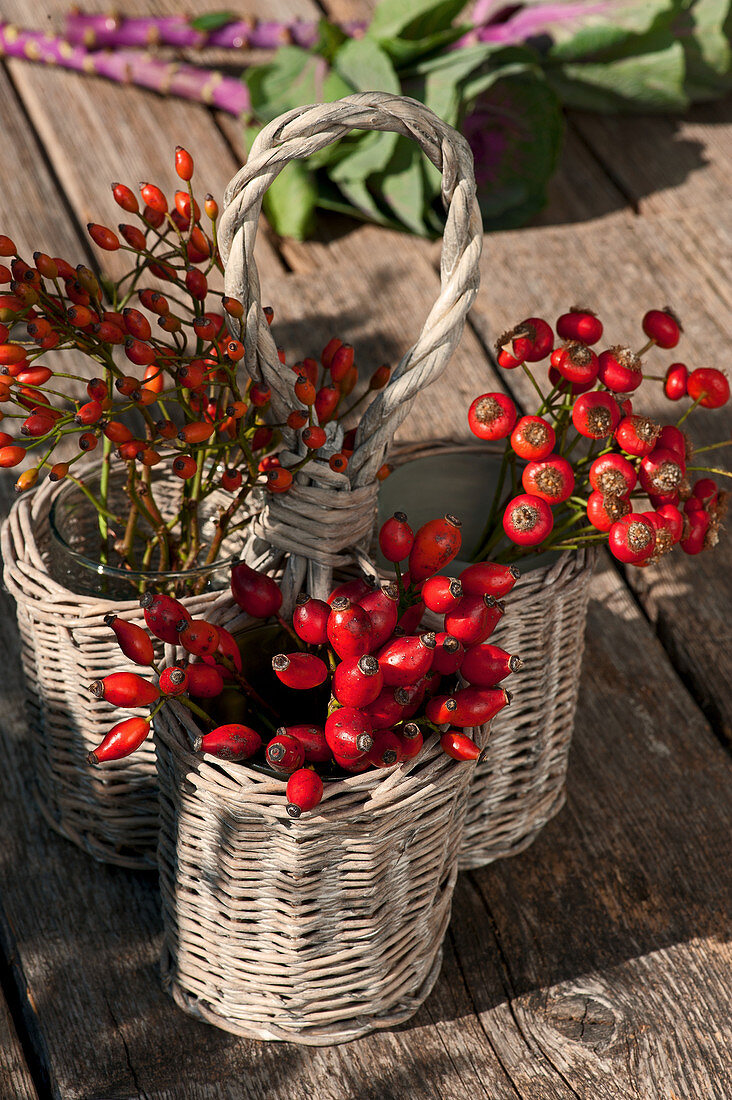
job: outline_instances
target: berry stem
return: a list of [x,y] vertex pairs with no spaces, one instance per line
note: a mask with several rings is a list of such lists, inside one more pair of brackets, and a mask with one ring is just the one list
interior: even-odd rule
[[545,397],[532,372],[527,366],[525,362],[520,365],[525,374],[537,392],[542,403],[541,408],[543,409],[546,404],[548,399]]
[[705,396],[703,392],[687,409],[679,418],[676,423],[677,428],[681,426],[693,410],[698,406]]
[[726,477],[732,478],[732,473],[721,468],[693,466],[688,466],[686,470],[696,472],[704,472]]

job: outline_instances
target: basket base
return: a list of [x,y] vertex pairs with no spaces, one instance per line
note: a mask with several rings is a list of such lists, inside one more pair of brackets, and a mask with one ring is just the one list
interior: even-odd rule
[[55,817],[38,787],[34,783],[32,790],[34,801],[44,820],[54,832],[70,842],[99,862],[111,864],[135,871],[157,872],[158,868],[155,852],[138,852],[128,847],[116,847],[92,833],[75,831]]
[[161,963],[163,985],[179,1007],[194,1017],[240,1037],[266,1041],[281,1041],[310,1046],[331,1046],[345,1043],[364,1037],[377,1030],[396,1026],[405,1022],[415,1014],[432,991],[441,970],[443,958],[443,948],[439,948],[429,972],[418,991],[410,997],[396,1005],[393,1011],[379,1015],[351,1019],[340,1024],[334,1023],[324,1026],[303,1024],[299,1029],[296,1022],[287,1027],[246,1025],[231,1020],[218,1014],[213,1006],[183,989],[172,976],[171,956],[164,945]]
[[566,801],[566,791],[564,783],[549,808],[538,820],[532,820],[532,827],[527,833],[512,843],[502,847],[494,843],[484,849],[462,847],[458,865],[460,871],[472,870],[484,867],[497,860],[517,855],[527,849],[534,841],[545,826],[563,807]]

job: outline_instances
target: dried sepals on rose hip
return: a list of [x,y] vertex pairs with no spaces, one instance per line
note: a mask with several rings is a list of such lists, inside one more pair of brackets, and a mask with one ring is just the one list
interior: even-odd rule
[[[108,617],[124,655],[138,664],[147,664],[157,680],[132,672],[115,672],[90,685],[96,697],[125,708],[152,708],[150,714],[118,722],[89,759],[94,764],[122,758],[141,746],[158,711],[172,700],[194,712],[205,729],[193,744],[196,752],[230,763],[260,763],[286,783],[286,811],[293,819],[315,811],[324,795],[324,778],[392,767],[415,760],[428,736],[444,735],[439,742],[447,755],[464,762],[478,759],[480,752],[470,730],[484,725],[511,700],[501,682],[521,667],[520,658],[486,642],[505,610],[497,595],[509,594],[520,573],[516,567],[486,562],[463,568],[460,579],[438,574],[454,560],[461,548],[460,523],[454,516],[437,517],[413,532],[405,515],[398,512],[380,531],[380,543],[394,563],[399,583],[379,585],[370,577],[353,577],[336,584],[327,602],[302,594],[288,620],[281,617],[282,593],[276,579],[241,562],[232,567],[231,588],[235,603],[257,622],[271,623],[274,635],[289,639],[288,648],[272,656],[271,671],[252,682],[235,638],[224,627],[190,615],[184,604],[164,594],[146,593],[141,600],[147,630],[113,616]],[[178,646],[183,659],[159,670],[150,633],[159,641]],[[220,720],[217,700],[228,692],[240,695],[238,721]],[[442,618],[443,631],[421,630],[418,622],[427,606]],[[299,714],[300,720],[282,722],[278,708]],[[398,626],[409,614],[415,619],[412,633]],[[459,727],[446,736],[445,725]]]

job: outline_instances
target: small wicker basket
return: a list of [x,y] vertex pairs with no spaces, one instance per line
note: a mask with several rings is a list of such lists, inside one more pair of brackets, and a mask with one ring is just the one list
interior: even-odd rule
[[[120,714],[112,707],[94,700],[88,685],[102,676],[130,668],[103,617],[111,612],[144,626],[144,619],[137,600],[109,600],[75,593],[56,580],[49,571],[50,539],[49,511],[63,485],[46,482],[37,490],[17,499],[0,533],[4,583],[16,602],[27,707],[34,759],[33,781],[38,806],[50,826],[100,861],[135,869],[155,869],[158,817],[154,746],[149,739],[133,756],[96,769],[87,762],[87,753],[98,745]],[[194,616],[207,616],[221,593],[207,592],[181,600]],[[164,648],[160,642],[157,655],[162,658]],[[169,647],[168,660],[172,660],[173,647]]]
[[[490,640],[522,659],[523,667],[511,684],[513,702],[493,719],[489,746],[475,772],[470,793],[460,865],[461,869],[476,868],[524,850],[565,803],[565,781],[579,687],[589,590],[597,553],[594,549],[566,551],[547,564],[521,566],[522,574],[507,600],[507,612]],[[429,514],[448,508],[467,518],[484,516],[487,484],[482,467],[476,471],[476,463],[495,453],[491,446],[445,442],[406,447],[391,458],[398,470],[384,485],[393,504],[408,479],[414,508],[429,508]],[[421,473],[418,460],[435,457],[442,473],[436,477],[434,462]],[[462,476],[455,476],[452,459],[467,464]],[[468,540],[476,537],[469,521],[464,527]],[[383,515],[391,511],[382,500]]]
[[[297,823],[286,818],[285,784],[246,765],[227,765],[192,755],[189,745],[196,726],[179,710],[156,721],[162,811],[159,852],[165,934],[164,984],[183,1008],[239,1035],[322,1044],[344,1041],[408,1018],[426,997],[439,971],[441,943],[449,916],[468,785],[474,766],[447,759],[432,738],[417,759],[384,772],[368,772],[328,784],[320,807]],[[263,312],[253,249],[262,197],[269,183],[290,160],[304,157],[356,129],[393,131],[414,138],[443,174],[443,196],[448,209],[441,268],[442,290],[417,341],[363,416],[346,474],[330,470],[328,455],[341,449],[343,428],[336,422],[328,425],[329,443],[297,476],[288,494],[273,496],[254,522],[249,564],[280,569],[285,609],[289,611],[303,585],[313,597],[328,598],[334,570],[368,563],[376,513],[377,474],[388,444],[417,392],[440,375],[458,341],[477,289],[482,232],[469,149],[464,139],[418,102],[382,93],[365,93],[294,111],[269,124],[256,138],[247,164],[228,187],[219,238],[226,264],[225,291],[245,303],[245,367],[272,390],[272,414],[281,424],[296,405],[293,371],[283,370]],[[293,433],[286,433],[284,463],[292,466],[303,454]]]

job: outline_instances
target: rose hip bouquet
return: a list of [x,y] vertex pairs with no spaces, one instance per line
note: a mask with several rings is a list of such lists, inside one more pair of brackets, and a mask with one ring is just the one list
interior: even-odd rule
[[[486,641],[504,614],[503,598],[516,583],[517,568],[484,562],[467,567],[458,580],[436,575],[455,558],[461,546],[460,521],[450,516],[430,521],[413,534],[404,514],[398,512],[381,527],[379,539],[383,555],[395,565],[396,583],[380,587],[359,577],[336,586],[327,602],[301,595],[289,620],[281,616],[282,594],[275,580],[241,562],[232,568],[231,587],[234,600],[249,617],[267,624],[287,650],[274,653],[269,668],[253,682],[236,640],[225,628],[191,617],[182,604],[167,595],[146,593],[141,601],[148,630],[110,614],[107,619],[126,657],[156,674],[151,679],[132,672],[116,672],[90,685],[94,696],[125,708],[153,707],[149,715],[126,718],[115,725],[88,758],[93,765],[119,759],[135,751],[148,736],[155,713],[174,698],[199,716],[206,728],[194,749],[223,760],[252,762],[287,780],[288,811],[294,818],[318,805],[323,793],[323,779],[390,766],[419,754],[426,733],[440,732],[442,750],[458,761],[478,759],[481,749],[465,730],[486,723],[511,701],[501,682],[522,665],[519,659]],[[161,669],[155,664],[152,636],[184,648],[186,661]],[[444,617],[440,632],[416,633],[425,607]],[[213,708],[229,694],[227,721],[220,721]],[[201,708],[202,701],[214,711],[211,715]]]
[[[730,444],[728,440],[694,450],[681,426],[694,408],[717,409],[728,401],[731,389],[724,373],[710,366],[691,369],[676,361],[662,375],[645,373],[643,356],[652,348],[674,349],[683,330],[671,309],[647,311],[641,322],[647,341],[637,352],[618,344],[597,352],[593,349],[603,336],[603,324],[591,310],[573,307],[556,321],[557,347],[553,330],[544,319],[532,316],[501,337],[495,346],[499,366],[508,371],[522,368],[540,398],[536,414],[519,416],[513,400],[505,392],[486,393],[473,400],[468,417],[471,430],[478,438],[492,441],[506,439],[498,486],[475,559],[489,555],[508,563],[536,551],[572,549],[607,542],[613,555],[625,564],[648,565],[679,545],[688,555],[716,545],[727,496],[710,477],[691,478],[693,474],[731,475],[726,470],[700,465],[693,456]],[[635,409],[635,395],[644,379],[661,384],[666,397],[673,402],[689,397],[692,401],[675,423],[663,424]],[[548,377],[536,378],[535,365],[549,358]]]
[[[98,223],[87,226],[93,242],[105,252],[125,253],[130,263],[117,281],[97,276],[89,268],[35,251],[32,264],[20,257],[11,238],[0,235],[0,421],[0,467],[13,468],[36,451],[35,465],[19,474],[16,491],[32,489],[46,470],[51,481],[73,480],[97,512],[100,562],[135,571],[182,571],[215,563],[226,537],[245,524],[244,509],[256,485],[286,493],[295,474],[326,441],[325,423],[350,413],[368,394],[386,385],[391,370],[383,365],[371,377],[367,391],[347,409],[344,401],[358,383],[353,348],[334,338],[323,351],[321,367],[311,358],[295,365],[294,405],[287,424],[301,433],[305,456],[294,468],[283,469],[275,454],[281,426],[268,419],[271,392],[238,369],[244,354],[243,306],[229,296],[220,297],[221,311],[207,308],[211,280],[223,269],[217,246],[218,205],[210,194],[203,201],[203,215],[192,189],[193,158],[179,146],[174,159],[180,185],[171,204],[160,188],[147,182],[140,186],[140,199],[123,183],[112,184],[114,200],[130,219],[115,231]],[[161,481],[150,472],[159,465],[182,483],[173,512],[159,500]],[[204,527],[202,506],[213,493],[229,498],[209,531]],[[85,358],[91,369],[84,375],[57,368],[59,351]],[[98,448],[102,455],[95,475],[79,471],[78,461]],[[110,485],[115,470],[123,479],[123,506],[113,503]],[[330,457],[334,470],[345,470],[352,433],[347,433],[343,453]]]

